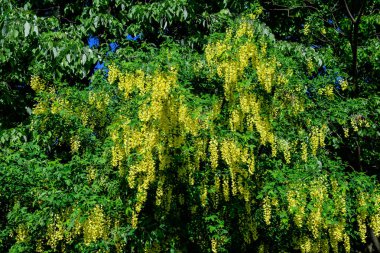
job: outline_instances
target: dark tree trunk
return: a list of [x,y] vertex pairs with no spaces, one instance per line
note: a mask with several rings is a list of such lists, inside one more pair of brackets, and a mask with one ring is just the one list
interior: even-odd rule
[[357,95],[358,91],[359,93],[358,88],[357,82],[358,76],[358,71],[357,67],[358,57],[358,39],[359,27],[360,19],[357,19],[353,24],[353,28],[351,45],[352,55],[352,71],[354,87],[354,91]]

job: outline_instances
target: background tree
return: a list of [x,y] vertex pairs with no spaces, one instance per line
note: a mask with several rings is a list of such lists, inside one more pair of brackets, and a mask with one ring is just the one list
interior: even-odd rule
[[[375,112],[371,104],[378,106],[379,90],[379,33],[380,26],[379,19],[379,1],[347,1],[261,1],[263,6],[267,12],[263,20],[271,27],[278,38],[283,40],[300,42],[324,54],[332,54],[340,60],[340,67],[346,71],[349,75],[348,79],[351,83],[348,96],[352,99],[353,104],[369,102],[367,111]],[[358,170],[364,170],[371,174],[378,174],[378,161],[377,154],[380,149],[376,141],[372,142],[368,140],[379,140],[379,131],[376,130],[359,134],[360,138],[352,138],[350,142],[339,145],[341,156],[350,162],[351,166]],[[309,77],[313,78],[319,74],[324,73],[334,75],[334,67],[327,64]],[[374,113],[370,117],[378,121],[378,113]],[[335,75],[335,84],[338,83],[341,77]],[[357,113],[359,118],[361,113]]]

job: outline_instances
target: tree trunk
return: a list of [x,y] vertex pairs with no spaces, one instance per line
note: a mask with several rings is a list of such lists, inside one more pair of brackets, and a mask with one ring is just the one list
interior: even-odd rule
[[352,70],[354,89],[354,93],[357,94],[358,94],[359,90],[358,89],[358,82],[357,84],[358,74],[357,66],[358,58],[358,38],[359,28],[360,18],[353,22],[353,28],[351,44],[352,56]]

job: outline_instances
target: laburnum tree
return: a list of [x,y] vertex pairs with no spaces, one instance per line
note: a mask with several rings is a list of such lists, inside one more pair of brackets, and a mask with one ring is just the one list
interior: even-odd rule
[[[29,57],[46,66],[32,65],[26,77],[34,98],[29,119],[20,125],[0,131],[0,204],[0,251],[11,252],[178,252],[350,252],[363,249],[371,242],[376,249],[380,232],[380,190],[376,172],[379,151],[375,142],[378,138],[379,98],[377,94],[358,93],[349,62],[326,43],[319,51],[304,42],[304,37],[298,43],[286,41],[268,20],[275,33],[263,22],[272,10],[268,6],[237,1],[211,4],[175,1],[180,10],[191,10],[190,6],[212,10],[223,7],[243,13],[220,22],[216,32],[210,29],[192,37],[185,33],[203,24],[190,25],[188,31],[180,32],[180,23],[200,17],[195,13],[172,22],[166,21],[166,1],[138,2],[132,6],[122,6],[123,2],[91,1],[85,3],[84,11],[98,9],[102,29],[84,30],[86,38],[78,39],[68,16],[68,23],[53,33],[58,44],[74,43],[77,47],[68,47],[71,53],[54,56],[54,45],[51,59]],[[163,28],[160,36],[144,28],[145,23],[135,22],[141,32],[118,34],[118,29],[107,32],[107,17],[133,13],[151,13],[142,19]],[[358,163],[346,151],[358,152],[353,143],[366,143],[364,150],[375,147],[370,153],[362,153]],[[81,14],[79,4],[74,1],[65,11],[74,17]],[[60,18],[62,4],[56,3],[55,12],[50,18]],[[32,6],[52,3],[48,2],[27,2]],[[77,28],[87,24],[85,19],[79,19]],[[66,69],[60,62],[66,61],[70,67]],[[193,38],[201,38],[204,43]]]

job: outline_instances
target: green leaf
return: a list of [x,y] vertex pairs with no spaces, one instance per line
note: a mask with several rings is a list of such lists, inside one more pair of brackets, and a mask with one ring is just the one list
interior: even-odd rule
[[28,36],[30,32],[31,26],[29,22],[26,22],[24,25],[24,32],[26,38]]
[[183,10],[184,19],[186,20],[188,16],[188,13],[185,7]]
[[87,58],[86,54],[83,54],[82,57],[81,62],[83,66],[86,62],[87,60]]
[[56,47],[52,47],[54,48],[52,49],[54,58],[56,58],[58,55],[58,51]]
[[33,31],[34,31],[37,36],[39,33],[38,26],[36,25],[34,25]]

